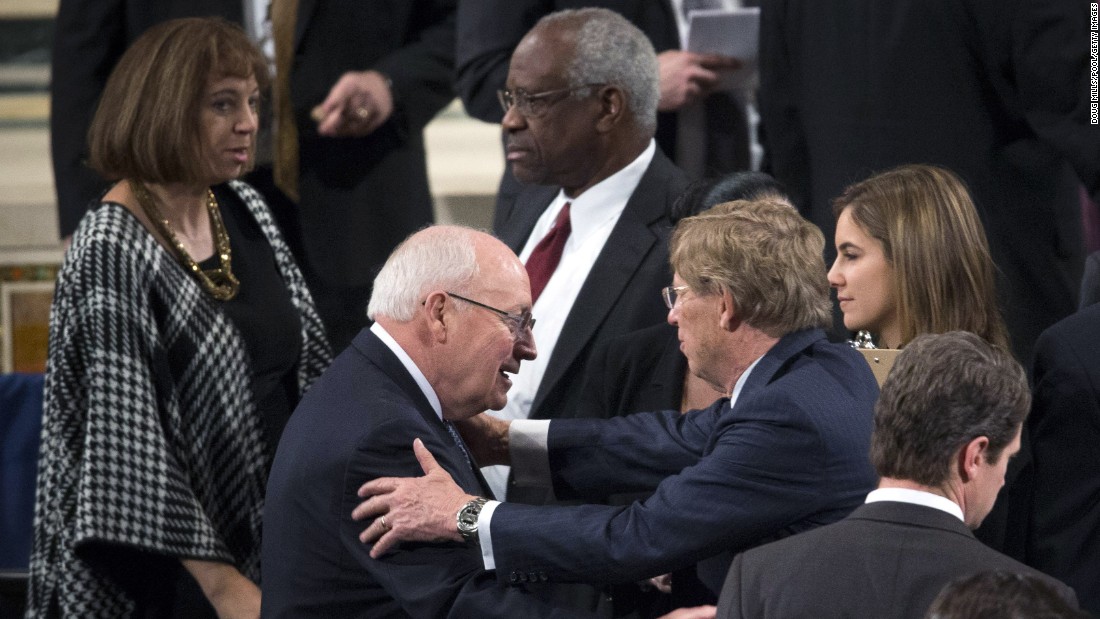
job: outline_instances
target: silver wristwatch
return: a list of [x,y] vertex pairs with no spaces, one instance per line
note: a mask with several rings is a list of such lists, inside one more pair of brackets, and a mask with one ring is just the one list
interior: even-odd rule
[[458,512],[456,518],[458,531],[467,543],[476,543],[479,541],[478,532],[478,518],[483,507],[488,501],[488,499],[479,497],[467,502]]

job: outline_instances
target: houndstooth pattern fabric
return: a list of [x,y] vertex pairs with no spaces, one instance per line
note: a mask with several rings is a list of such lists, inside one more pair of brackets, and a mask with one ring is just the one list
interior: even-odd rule
[[[217,304],[124,207],[107,202],[82,219],[59,275],[50,322],[49,350],[27,617],[127,617],[134,604],[110,578],[92,567],[98,544],[120,545],[149,553],[228,562],[259,583],[260,528],[267,467],[261,422],[251,397],[249,361],[241,336]],[[302,343],[297,380],[303,393],[328,364],[331,354],[308,290],[261,197],[245,183],[233,182],[229,186],[244,201],[267,237],[300,318]]]

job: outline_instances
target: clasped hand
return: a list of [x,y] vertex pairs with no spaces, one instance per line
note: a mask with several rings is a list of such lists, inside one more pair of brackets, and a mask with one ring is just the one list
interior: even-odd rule
[[359,536],[361,543],[374,543],[369,556],[377,559],[402,541],[421,542],[463,541],[457,529],[456,515],[465,504],[476,497],[466,494],[438,463],[419,438],[413,441],[413,450],[425,476],[413,478],[378,478],[361,485],[357,495],[365,500],[352,511],[353,520],[372,520]]

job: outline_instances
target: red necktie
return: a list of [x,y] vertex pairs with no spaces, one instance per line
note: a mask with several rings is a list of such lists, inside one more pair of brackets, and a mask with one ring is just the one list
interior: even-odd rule
[[552,228],[537,245],[527,260],[526,269],[529,275],[532,295],[532,304],[537,300],[560,261],[565,243],[571,232],[571,225],[569,217],[570,203],[567,202],[561,210]]

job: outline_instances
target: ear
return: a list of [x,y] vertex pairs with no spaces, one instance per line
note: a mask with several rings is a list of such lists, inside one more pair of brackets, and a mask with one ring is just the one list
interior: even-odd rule
[[989,441],[988,437],[980,436],[973,439],[959,450],[958,461],[958,471],[960,478],[963,482],[968,482],[973,480],[980,470],[987,462],[988,457]]
[[737,308],[731,293],[727,288],[722,287],[720,313],[720,327],[725,330],[731,332],[737,329],[741,321],[737,312]]
[[421,308],[426,320],[428,332],[433,340],[438,343],[446,342],[448,329],[453,315],[449,310],[454,306],[448,303],[448,296],[443,291],[432,291],[426,298]]
[[601,87],[597,95],[597,99],[600,105],[600,113],[596,125],[597,132],[606,133],[610,131],[621,122],[626,113],[626,94],[617,86],[609,85]]

